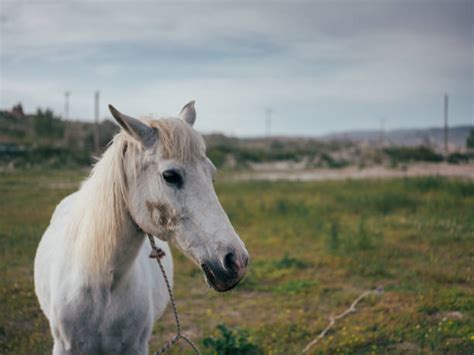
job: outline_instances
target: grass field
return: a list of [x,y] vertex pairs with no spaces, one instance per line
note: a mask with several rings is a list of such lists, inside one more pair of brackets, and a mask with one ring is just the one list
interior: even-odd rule
[[[217,335],[216,326],[223,323],[230,329],[242,328],[246,341],[255,345],[261,353],[296,354],[326,326],[329,316],[343,311],[363,291],[381,285],[386,289],[383,295],[368,298],[359,304],[358,311],[339,321],[323,340],[312,349],[312,353],[474,353],[474,183],[435,178],[418,178],[377,181],[369,180],[295,183],[275,182],[218,182],[216,187],[223,205],[251,255],[251,263],[245,280],[235,291],[222,295],[208,289],[199,270],[175,250],[175,292],[185,332],[200,343],[202,349],[211,353],[212,349],[203,347],[202,338]],[[52,345],[47,322],[39,309],[33,289],[33,258],[37,244],[55,206],[63,196],[73,191],[86,172],[82,171],[0,173],[0,353],[23,354],[49,353]],[[150,348],[155,350],[174,333],[173,314],[168,310],[163,319],[156,324]],[[177,346],[175,353],[188,348]]]

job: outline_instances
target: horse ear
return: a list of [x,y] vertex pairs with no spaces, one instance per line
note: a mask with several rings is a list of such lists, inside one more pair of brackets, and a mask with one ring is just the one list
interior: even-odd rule
[[109,109],[115,119],[122,128],[131,136],[137,140],[142,143],[143,146],[148,147],[152,146],[155,142],[157,138],[156,130],[147,125],[141,121],[137,119],[123,114],[110,104]]
[[186,121],[189,125],[193,126],[194,123],[196,119],[195,102],[194,100],[186,104],[181,111],[178,117]]

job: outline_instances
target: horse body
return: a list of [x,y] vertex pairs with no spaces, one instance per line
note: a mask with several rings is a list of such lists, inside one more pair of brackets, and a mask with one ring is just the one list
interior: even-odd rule
[[[156,262],[148,257],[152,248],[145,241],[143,233],[132,226],[123,233],[130,239],[125,244],[126,254],[118,256],[117,269],[110,271],[110,277],[104,278],[97,282],[91,282],[90,277],[74,264],[74,241],[67,232],[68,220],[73,217],[75,204],[83,191],[78,191],[64,199],[55,210],[50,224],[39,245],[35,262],[35,286],[41,308],[49,321],[54,340],[54,354],[98,354],[103,353],[144,354],[148,353],[148,340],[154,323],[162,314],[169,300],[164,281],[157,268]],[[162,263],[171,282],[173,273],[171,254],[167,243],[155,238],[157,244],[165,253]]]
[[162,314],[169,301],[166,285],[154,261],[148,257],[152,249],[145,241],[145,233],[157,236],[156,243],[166,254],[162,261],[167,277],[172,281],[173,266],[168,242],[172,243],[202,270],[208,285],[220,292],[227,291],[236,285],[244,276],[248,260],[248,254],[243,243],[235,232],[217,198],[212,183],[216,169],[206,157],[204,143],[200,135],[192,128],[195,118],[194,101],[183,108],[179,118],[156,120],[138,120],[120,113],[111,107],[112,114],[123,129],[114,139],[79,190],[65,198],[57,207],[41,240],[35,257],[35,290],[42,310],[49,321],[54,341],[53,354],[146,354],[153,324]]

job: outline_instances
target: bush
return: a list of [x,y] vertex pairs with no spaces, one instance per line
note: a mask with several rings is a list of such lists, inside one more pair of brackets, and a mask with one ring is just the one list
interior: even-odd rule
[[216,147],[214,148],[208,149],[207,154],[208,157],[213,163],[217,168],[219,168],[223,166],[226,160],[227,154],[222,150]]
[[24,167],[41,166],[51,168],[59,168],[81,166],[86,166],[92,164],[93,160],[91,157],[89,152],[84,150],[73,150],[64,148],[49,146],[40,146],[38,147],[24,147],[21,149],[18,147],[10,147],[10,149],[2,149],[0,152],[0,165],[13,162],[15,167]]
[[469,160],[469,156],[466,154],[455,152],[456,153],[452,153],[448,156],[447,160],[449,163],[456,164],[467,163]]
[[261,354],[261,352],[256,345],[253,344],[249,339],[248,333],[238,328],[234,330],[230,329],[224,325],[221,324],[216,327],[219,332],[216,336],[206,337],[203,341],[204,346],[211,349],[220,355],[232,355]]
[[466,143],[466,147],[469,148],[474,148],[474,129],[471,129],[468,137],[467,138]]
[[64,134],[64,122],[57,117],[55,117],[52,111],[48,109],[44,111],[38,109],[36,114],[33,118],[33,126],[36,134],[40,137],[44,137],[52,139],[59,139],[63,138]]
[[443,156],[435,152],[431,148],[424,146],[420,146],[418,147],[392,147],[384,149],[384,153],[391,159],[392,163],[403,162],[417,161],[436,162],[440,162],[443,160]]
[[326,153],[322,153],[320,157],[322,162],[323,162],[330,168],[340,168],[344,167],[348,165],[348,162],[341,160],[336,160],[330,155]]
[[[322,148],[319,143],[314,143],[310,146],[299,146],[295,144],[288,144],[278,141],[271,141],[268,145],[258,146],[247,144],[242,146],[238,144],[229,142],[225,144],[220,144],[208,145],[207,154],[216,167],[224,166],[228,157],[233,157],[238,166],[246,166],[250,163],[272,162],[281,161],[289,161],[298,162],[305,158],[312,157],[319,152]],[[329,167],[340,167],[346,165],[347,163],[334,160],[333,158],[326,154],[322,159]]]

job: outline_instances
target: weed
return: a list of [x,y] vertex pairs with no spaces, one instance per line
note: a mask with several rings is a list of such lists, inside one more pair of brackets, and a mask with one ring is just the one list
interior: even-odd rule
[[359,221],[358,232],[356,235],[357,240],[356,241],[356,245],[358,249],[362,250],[366,250],[373,249],[374,247],[374,243],[372,234],[369,233],[366,228],[365,219],[362,219]]
[[337,251],[339,248],[340,239],[339,236],[339,225],[337,221],[332,221],[330,231],[328,242],[328,247],[330,251]]
[[315,280],[291,280],[289,281],[284,283],[276,286],[274,288],[277,293],[286,294],[296,294],[303,293],[308,291],[318,284],[319,283]]
[[223,355],[242,355],[261,354],[261,352],[256,345],[252,343],[247,332],[238,328],[234,329],[235,330],[229,328],[223,324],[217,325],[216,335],[204,338],[202,342],[205,347],[213,350],[216,354]]
[[302,260],[292,257],[289,256],[288,253],[284,253],[286,254],[280,259],[274,262],[274,266],[279,269],[290,268],[300,269],[304,269],[308,267],[309,265],[308,263]]

